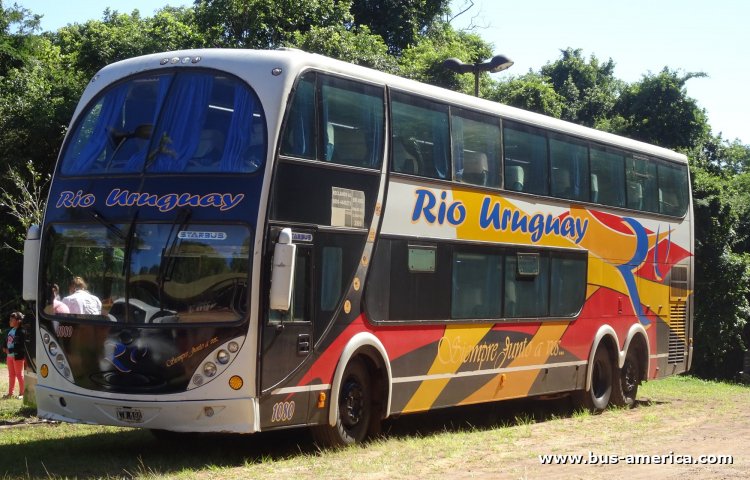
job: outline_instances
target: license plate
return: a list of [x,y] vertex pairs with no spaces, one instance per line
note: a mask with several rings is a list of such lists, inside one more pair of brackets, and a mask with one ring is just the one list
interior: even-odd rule
[[141,423],[143,420],[143,412],[139,409],[127,407],[123,407],[121,408],[117,408],[116,412],[118,420],[128,423]]

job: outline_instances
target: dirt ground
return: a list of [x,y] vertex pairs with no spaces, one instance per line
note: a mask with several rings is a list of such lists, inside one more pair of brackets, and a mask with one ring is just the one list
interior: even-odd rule
[[[513,444],[515,453],[507,459],[511,472],[479,461],[475,469],[468,465],[467,477],[476,477],[475,473],[484,472],[490,478],[536,478],[559,479],[583,478],[674,479],[721,479],[750,477],[750,404],[746,397],[717,406],[709,402],[674,399],[660,403],[640,396],[638,407],[629,411],[609,411],[597,416],[580,419],[574,417],[536,423],[528,426],[528,435]],[[580,455],[584,464],[543,464],[539,456],[548,454],[567,455]],[[701,460],[701,456],[709,456],[705,460],[712,463],[719,461],[718,456],[732,456],[732,464],[686,464],[688,454],[694,462]],[[652,464],[644,465],[628,463],[642,460],[648,456]]]

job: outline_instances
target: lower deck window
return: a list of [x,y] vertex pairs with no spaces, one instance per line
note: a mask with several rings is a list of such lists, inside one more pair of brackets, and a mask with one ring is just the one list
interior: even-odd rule
[[[381,239],[375,253],[366,296],[368,314],[376,321],[423,321],[570,318],[578,314],[585,300],[587,267],[586,252],[579,252],[452,244],[412,245],[408,240],[394,239]],[[412,254],[414,250],[435,252],[430,269],[414,269]]]

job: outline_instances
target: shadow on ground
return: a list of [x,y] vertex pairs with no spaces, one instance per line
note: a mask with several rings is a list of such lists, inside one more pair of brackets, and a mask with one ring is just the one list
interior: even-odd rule
[[[61,440],[52,430],[49,435],[58,438],[23,441],[16,445],[0,446],[0,478],[38,478],[122,478],[161,475],[175,475],[185,471],[215,468],[230,468],[277,461],[302,455],[321,455],[321,451],[315,444],[309,431],[305,427],[247,435],[183,434],[154,435],[146,430],[122,430],[78,436],[67,436]],[[451,408],[420,414],[405,415],[383,421],[383,438],[423,437],[446,432],[459,432],[467,429],[485,430],[570,417],[576,410],[568,397],[549,400],[529,399]],[[16,428],[20,430],[72,428],[64,423],[40,426],[30,425]],[[639,400],[637,408],[649,407],[653,402]]]

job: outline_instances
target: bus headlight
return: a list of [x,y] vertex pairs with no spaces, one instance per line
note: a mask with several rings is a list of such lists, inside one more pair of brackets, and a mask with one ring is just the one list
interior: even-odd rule
[[[72,372],[68,361],[63,350],[54,339],[54,337],[45,329],[41,327],[40,331],[42,339],[46,345],[48,355],[54,368],[58,371],[57,372],[67,380],[73,382],[73,377]],[[43,378],[47,378],[47,375],[42,375]]]
[[210,378],[215,376],[217,372],[217,368],[215,364],[211,362],[208,362],[204,364],[203,371],[204,375]]
[[238,337],[216,347],[213,354],[207,355],[191,376],[191,381],[187,388],[188,390],[200,387],[210,382],[215,378],[219,377],[228,367],[236,357],[236,354],[240,351],[244,338]]
[[217,353],[216,358],[219,363],[223,365],[225,365],[229,362],[230,358],[230,354],[225,350],[219,350]]

